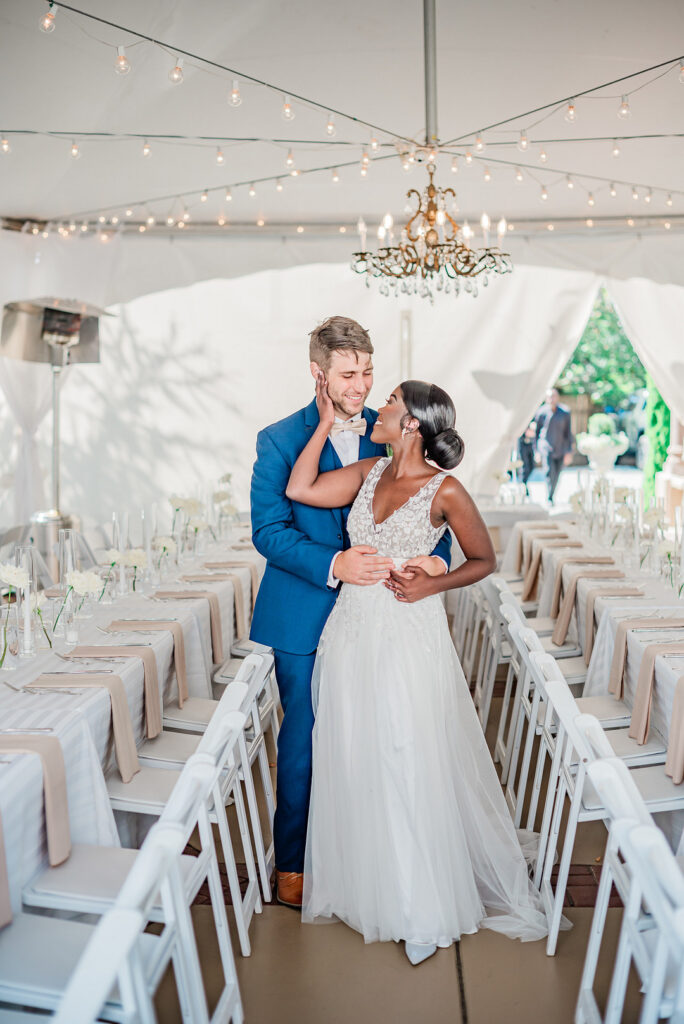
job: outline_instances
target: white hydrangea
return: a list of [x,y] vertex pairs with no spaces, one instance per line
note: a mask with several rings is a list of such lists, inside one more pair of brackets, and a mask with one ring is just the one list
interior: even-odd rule
[[123,553],[120,558],[120,564],[137,568],[145,568],[147,565],[147,559],[146,552],[141,548],[136,549],[131,549]]
[[156,550],[161,551],[165,550],[172,555],[176,553],[176,542],[172,537],[166,536],[161,536],[159,537],[155,537],[153,541],[153,546]]
[[71,587],[77,595],[82,596],[99,593],[102,586],[102,581],[98,574],[92,571],[87,571],[71,570],[66,577],[66,584]]
[[188,527],[197,531],[204,530],[206,529],[208,525],[206,520],[199,516],[194,516],[190,518],[188,523]]
[[111,565],[116,564],[120,561],[121,557],[121,552],[117,549],[113,548],[106,551],[104,555],[105,564]]
[[25,569],[15,566],[10,563],[0,563],[0,580],[4,583],[18,589],[23,589],[29,585],[29,574]]

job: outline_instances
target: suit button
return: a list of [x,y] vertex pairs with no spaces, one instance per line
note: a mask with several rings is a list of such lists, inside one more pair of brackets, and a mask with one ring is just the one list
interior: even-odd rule
[[340,533],[338,533],[337,538],[340,540],[342,540],[342,534]]

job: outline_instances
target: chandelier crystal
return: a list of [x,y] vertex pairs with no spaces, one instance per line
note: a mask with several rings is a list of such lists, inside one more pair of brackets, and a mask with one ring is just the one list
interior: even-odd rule
[[[435,291],[460,295],[462,278],[463,289],[476,297],[478,290],[477,278],[487,287],[489,274],[503,274],[512,271],[510,255],[488,246],[488,231],[483,227],[485,248],[473,249],[469,243],[473,231],[467,232],[452,218],[448,206],[455,206],[456,194],[452,188],[441,188],[434,184],[435,163],[427,163],[429,183],[421,194],[415,187],[407,191],[408,202],[415,210],[402,231],[398,244],[393,244],[394,236],[391,226],[384,234],[391,244],[379,247],[376,252],[362,251],[354,253],[351,266],[356,273],[365,275],[367,288],[371,286],[371,279],[380,279],[379,290],[382,295],[414,294],[434,300]],[[366,251],[365,227],[360,221],[361,248]]]

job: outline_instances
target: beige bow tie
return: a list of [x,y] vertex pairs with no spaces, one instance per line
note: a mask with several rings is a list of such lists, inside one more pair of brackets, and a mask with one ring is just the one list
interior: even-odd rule
[[366,434],[367,424],[363,417],[356,420],[341,422],[334,422],[330,430],[329,436],[333,438],[338,434],[344,432],[353,432],[362,436]]

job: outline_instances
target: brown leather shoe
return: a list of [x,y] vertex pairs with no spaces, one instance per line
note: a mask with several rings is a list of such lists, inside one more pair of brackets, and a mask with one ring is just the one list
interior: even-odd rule
[[296,909],[301,909],[303,893],[303,873],[276,871],[277,886],[276,895],[277,902],[283,905]]

